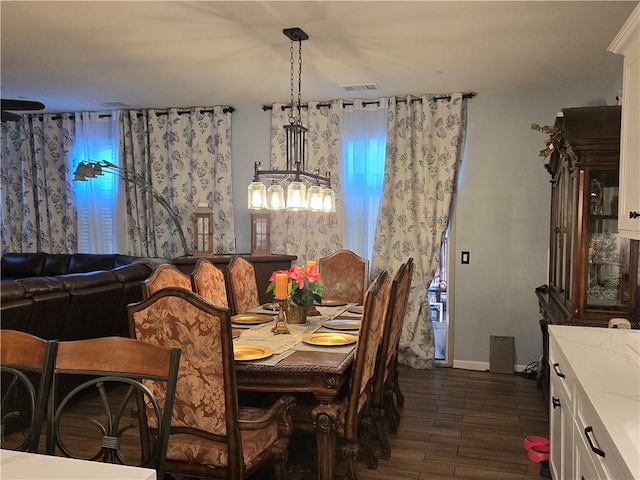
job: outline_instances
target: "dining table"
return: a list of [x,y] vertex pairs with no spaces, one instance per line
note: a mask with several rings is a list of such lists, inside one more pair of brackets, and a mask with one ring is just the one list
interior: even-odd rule
[[[236,355],[236,378],[238,390],[250,392],[299,394],[311,394],[313,401],[309,420],[315,432],[317,476],[318,480],[329,480],[333,478],[335,462],[336,430],[340,416],[340,405],[336,400],[341,388],[348,383],[355,355],[359,323],[363,307],[352,303],[327,302],[327,305],[316,305],[314,315],[308,316],[305,324],[287,324],[289,333],[276,335],[273,331],[277,316],[271,305],[267,304],[241,315],[232,317],[232,324],[237,336],[234,340],[234,351],[250,350],[255,346],[256,360],[249,356],[240,361]],[[252,315],[258,323],[252,324]]]

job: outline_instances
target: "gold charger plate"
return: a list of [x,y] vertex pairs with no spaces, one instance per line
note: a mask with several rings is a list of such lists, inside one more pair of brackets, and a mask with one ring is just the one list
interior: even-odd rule
[[348,312],[358,314],[362,314],[363,312],[363,306],[361,305],[357,305],[355,306],[349,307],[347,310]]
[[272,348],[264,346],[248,345],[242,345],[234,344],[234,360],[239,361],[246,361],[262,359],[269,357],[275,352]]
[[330,306],[334,307],[339,306],[344,306],[348,303],[340,300],[326,299],[322,299],[321,303],[317,304],[320,306]]
[[274,317],[273,315],[261,313],[244,313],[242,314],[235,315],[231,317],[232,323],[243,324],[258,324],[267,323],[273,321]]
[[261,306],[262,309],[275,311],[278,309],[277,306],[272,303],[266,303],[262,305]]
[[360,330],[361,321],[357,319],[339,318],[334,318],[323,323],[324,327],[336,330]]
[[357,341],[357,337],[353,335],[341,333],[322,332],[305,335],[302,339],[303,342],[311,345],[320,346],[340,346],[352,344]]
[[234,339],[240,336],[241,332],[242,334],[241,330],[237,329],[232,329],[232,338],[234,338]]

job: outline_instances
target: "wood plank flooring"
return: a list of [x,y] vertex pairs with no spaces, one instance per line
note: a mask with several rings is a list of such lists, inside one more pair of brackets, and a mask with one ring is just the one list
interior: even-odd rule
[[[541,478],[539,465],[528,460],[522,442],[527,435],[540,435],[548,438],[548,420],[547,411],[535,381],[516,375],[507,375],[439,367],[433,370],[416,370],[401,366],[400,377],[401,387],[405,395],[405,404],[397,434],[388,434],[392,449],[391,459],[380,459],[378,470],[368,470],[363,451],[357,465],[359,480],[432,480],[455,479],[480,480],[515,480]],[[314,478],[315,439],[311,437],[306,439],[294,438],[291,445],[289,480],[305,480]],[[336,454],[336,479],[345,478],[346,471],[339,442]],[[271,476],[267,472],[258,471],[252,478],[262,480]],[[76,430],[83,435],[87,434],[87,427]]]
[[[522,442],[527,435],[540,435],[548,438],[548,420],[547,411],[535,381],[516,375],[507,375],[447,368],[437,368],[433,370],[416,370],[401,366],[400,379],[405,396],[405,403],[398,432],[389,436],[392,448],[391,459],[380,459],[378,470],[368,470],[363,455],[358,464],[359,480],[414,479],[424,480],[459,479],[480,480],[484,479],[511,480],[541,478],[539,465],[528,460]],[[344,475],[345,471],[340,452],[337,452],[337,474]]]

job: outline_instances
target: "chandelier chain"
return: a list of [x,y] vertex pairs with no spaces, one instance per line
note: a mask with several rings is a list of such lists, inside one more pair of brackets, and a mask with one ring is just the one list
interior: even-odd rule
[[289,123],[293,125],[296,121],[295,115],[294,92],[294,42],[292,38],[290,41],[290,94],[291,114],[289,118]]
[[302,125],[301,114],[301,89],[302,67],[302,40],[299,40],[298,45],[298,102],[297,106],[298,116],[298,124]]

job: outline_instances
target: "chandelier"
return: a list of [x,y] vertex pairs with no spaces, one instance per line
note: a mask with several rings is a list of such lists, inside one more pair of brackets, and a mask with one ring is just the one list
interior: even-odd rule
[[[299,27],[283,29],[283,34],[290,39],[290,111],[289,124],[284,126],[286,137],[286,170],[263,170],[260,162],[255,162],[253,180],[248,187],[248,208],[252,210],[277,210],[300,211],[305,210],[321,212],[335,212],[335,194],[331,187],[331,173],[327,172],[323,177],[318,168],[310,172],[306,172],[306,134],[308,129],[302,125],[301,115],[302,42],[310,37]],[[297,99],[294,99],[295,81],[294,42],[298,42],[298,52]],[[271,180],[268,189],[262,180]]]

